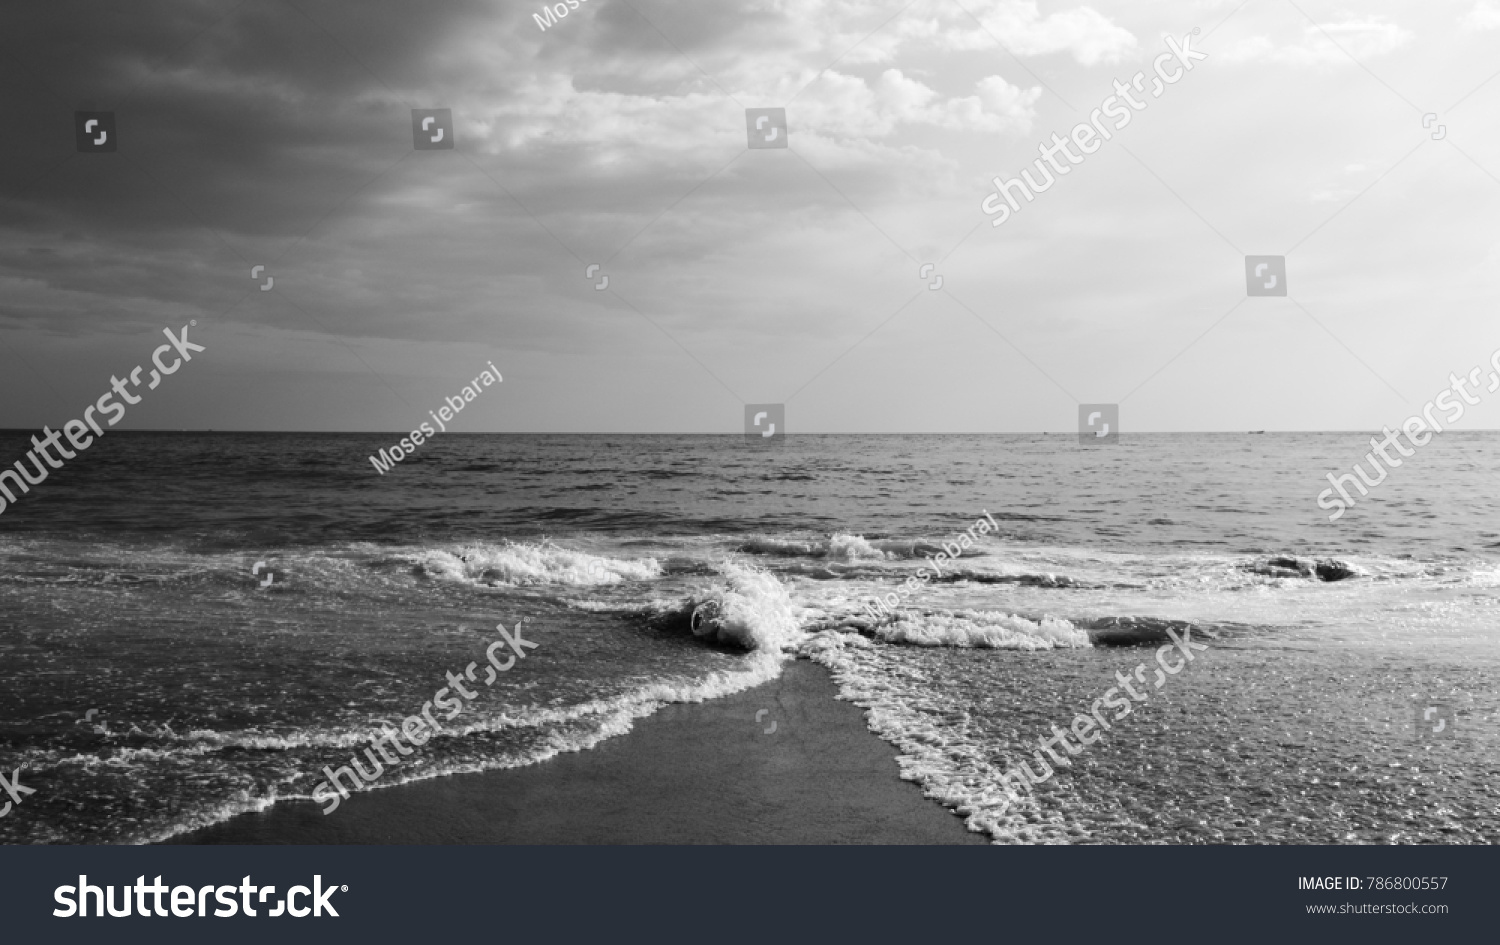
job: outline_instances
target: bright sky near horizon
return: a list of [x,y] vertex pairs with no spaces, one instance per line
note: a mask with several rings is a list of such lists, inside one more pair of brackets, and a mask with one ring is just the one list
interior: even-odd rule
[[[130,410],[123,429],[408,430],[494,360],[505,377],[453,426],[458,432],[741,432],[744,403],[785,403],[788,432],[1073,432],[1079,403],[1119,403],[1123,431],[1369,429],[1396,424],[1500,348],[1500,0],[1338,3],[1321,0],[1034,2],[1011,0],[763,0],[745,3],[586,0],[541,30],[539,3],[274,0],[265,3],[17,4],[0,15],[0,112],[0,427],[40,428],[75,417],[191,318],[204,353]],[[1208,56],[999,228],[981,210],[996,177],[1017,177],[1054,133],[1065,135],[1140,70],[1148,77],[1168,35]],[[1285,255],[1287,297],[1246,297],[1245,255]],[[451,108],[454,150],[415,150],[412,109]],[[76,152],[75,110],[113,112],[117,152]],[[786,148],[747,148],[746,109],[786,108]],[[1466,414],[1461,428],[1500,428],[1500,393]]]

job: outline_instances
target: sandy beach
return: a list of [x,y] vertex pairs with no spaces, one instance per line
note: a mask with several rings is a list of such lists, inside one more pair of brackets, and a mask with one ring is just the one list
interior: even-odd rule
[[956,816],[921,796],[918,786],[899,780],[893,748],[867,731],[860,708],[838,699],[825,669],[800,659],[769,684],[707,703],[671,705],[636,723],[634,730],[588,751],[566,754],[530,767],[446,777],[358,794],[328,817],[311,801],[289,802],[172,839],[172,843],[591,844],[861,844],[952,844],[985,842]]

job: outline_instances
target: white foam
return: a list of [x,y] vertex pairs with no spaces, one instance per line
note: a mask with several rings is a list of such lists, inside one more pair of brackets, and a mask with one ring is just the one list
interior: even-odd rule
[[693,608],[690,623],[694,635],[752,650],[777,651],[796,642],[801,636],[797,614],[785,587],[772,575],[759,569],[733,562],[726,562],[721,568],[726,582],[712,586],[705,595],[690,602]]
[[1037,621],[999,611],[962,610],[919,613],[899,612],[894,622],[875,624],[870,631],[882,641],[927,646],[942,646],[1029,650],[1091,646],[1087,632],[1079,629],[1066,619],[1046,616]]
[[545,542],[537,543],[474,544],[452,550],[438,549],[422,550],[411,556],[423,573],[436,579],[472,584],[521,586],[552,585],[588,586],[618,584],[626,581],[651,579],[662,575],[662,565],[653,558],[639,559],[617,559],[567,549]]
[[824,553],[827,558],[840,560],[883,559],[896,557],[896,555],[870,542],[860,535],[844,534],[833,534],[828,541]]
[[1474,586],[1487,587],[1500,586],[1500,567],[1487,568],[1483,567],[1477,567],[1468,576],[1468,582]]
[[[447,775],[520,767],[543,762],[562,753],[587,750],[610,738],[629,733],[636,719],[644,718],[671,703],[696,703],[727,696],[769,681],[779,676],[787,658],[778,652],[750,653],[736,669],[717,671],[697,680],[687,678],[658,680],[616,697],[559,708],[519,710],[516,715],[478,720],[462,728],[445,722],[446,738],[516,726],[545,726],[563,722],[593,719],[593,723],[585,732],[552,732],[539,747],[483,760],[433,765],[421,768],[391,768],[386,776],[363,790],[376,790]],[[271,798],[242,795],[190,820],[161,829],[145,842],[160,842],[176,834],[223,821],[241,812],[264,810],[279,800],[313,800],[311,794],[278,792]],[[320,740],[320,744],[362,744],[377,731],[347,733],[339,738]],[[290,740],[268,747],[284,747],[294,742]],[[318,775],[310,774],[310,781],[319,780]]]
[[866,709],[867,727],[901,751],[896,759],[903,779],[921,784],[923,795],[953,809],[965,819],[968,830],[989,835],[995,842],[1062,843],[1087,840],[1067,825],[1059,812],[1042,807],[1032,795],[1011,796],[1001,787],[1004,771],[991,760],[993,749],[969,733],[966,726],[951,724],[951,706],[926,678],[906,671],[911,668],[893,660],[895,652],[862,636],[830,630],[808,637],[799,652],[830,669],[842,697]]
[[753,553],[806,556],[845,561],[894,559],[910,555],[913,542],[871,542],[861,535],[837,533],[826,539],[789,539],[766,537],[754,537],[740,544],[742,550]]
[[661,602],[634,602],[604,601],[588,599],[561,599],[561,603],[570,608],[587,612],[598,613],[633,614],[650,614],[659,612],[661,608]]

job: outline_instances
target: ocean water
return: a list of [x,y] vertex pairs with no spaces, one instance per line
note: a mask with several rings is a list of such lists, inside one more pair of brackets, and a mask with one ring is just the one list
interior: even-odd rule
[[[1500,434],[1448,432],[1434,439],[1336,523],[1314,504],[1328,471],[1344,472],[1368,451],[1368,434],[1135,435],[1113,447],[1081,448],[1074,436],[797,436],[766,450],[723,436],[442,435],[382,477],[366,458],[393,439],[381,435],[112,433],[0,513],[0,768],[36,791],[0,820],[0,842],[148,842],[311,793],[324,776],[477,663],[476,697],[434,738],[380,773],[376,788],[451,773],[539,763],[561,751],[586,750],[669,702],[712,699],[772,679],[791,658],[820,661],[888,743],[903,775],[997,842],[1494,842],[1500,839],[1500,463]],[[1103,734],[1030,792],[1009,797],[1001,778],[1023,760],[1040,770],[1038,740],[1068,726],[1137,667],[1143,698]],[[860,604],[889,593],[986,512],[998,525],[878,619]],[[536,649],[485,686],[486,647],[519,622]],[[1208,646],[1173,676],[1154,672],[1166,626]],[[1269,563],[1277,555],[1342,559],[1358,573],[1335,583]],[[22,458],[26,435],[0,432],[0,462]],[[1444,731],[1418,738],[1417,713],[1434,705]]]

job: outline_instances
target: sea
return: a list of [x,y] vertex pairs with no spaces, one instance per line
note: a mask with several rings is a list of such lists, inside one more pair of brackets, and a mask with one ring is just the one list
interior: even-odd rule
[[[713,435],[438,435],[383,475],[368,460],[392,434],[111,432],[0,512],[0,772],[30,789],[0,820],[0,843],[149,843],[312,794],[333,770],[423,709],[457,674],[474,693],[438,735],[379,769],[370,790],[464,772],[542,764],[562,752],[587,751],[668,704],[707,701],[768,682],[799,658],[820,663],[891,751],[892,770],[996,843],[1496,843],[1500,824],[1500,433],[1449,431],[1435,437],[1335,522],[1315,497],[1370,450],[1370,433],[1128,434],[1112,445],[1083,445],[1075,435],[791,435],[770,445]],[[486,685],[489,646],[517,627],[534,648]],[[1084,744],[1075,727],[1104,698],[1131,705]],[[1007,774],[1046,759],[1040,739],[1060,757],[1045,779],[1020,792]],[[22,460],[32,431],[0,431],[0,463]],[[928,561],[981,520],[957,560]],[[1205,646],[1184,661],[1167,630]],[[887,613],[866,606],[880,596],[897,602]]]

